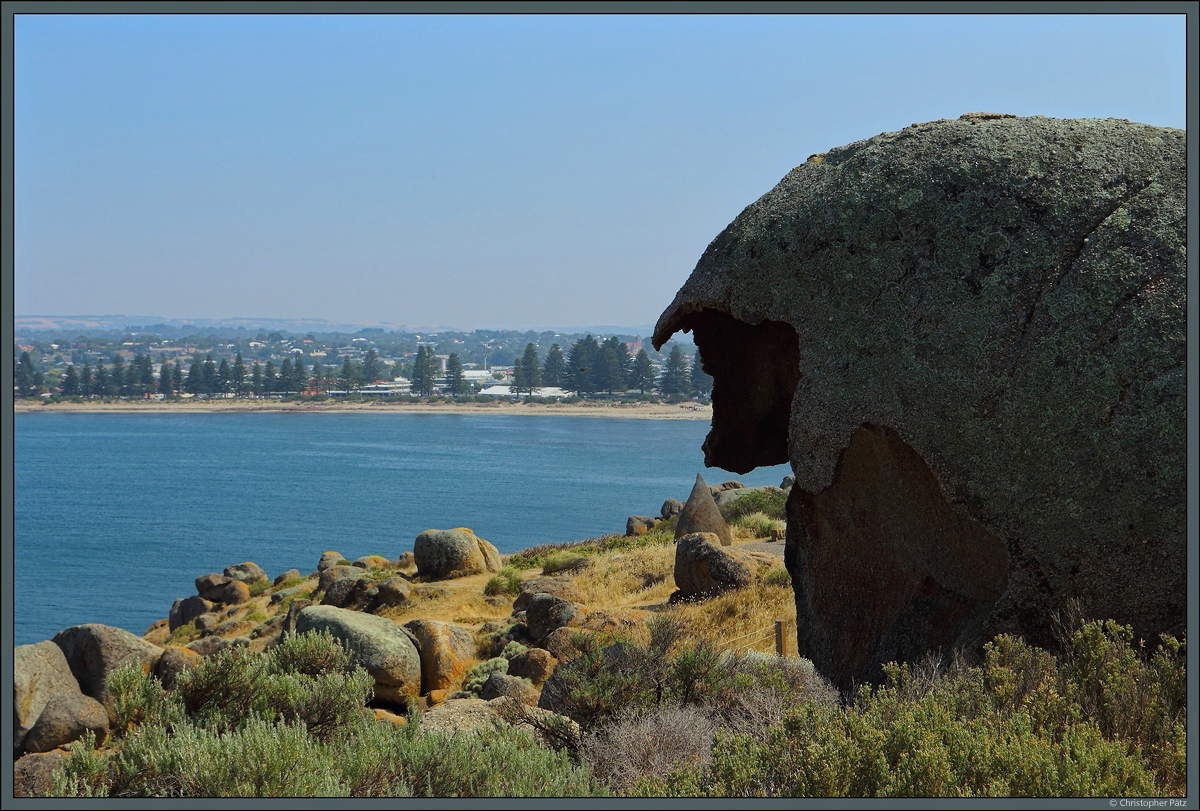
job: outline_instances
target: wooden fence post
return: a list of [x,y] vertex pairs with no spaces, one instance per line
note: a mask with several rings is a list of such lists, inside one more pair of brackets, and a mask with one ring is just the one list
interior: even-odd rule
[[775,623],[775,643],[777,655],[781,657],[786,655],[784,627],[785,628],[785,621],[777,620]]

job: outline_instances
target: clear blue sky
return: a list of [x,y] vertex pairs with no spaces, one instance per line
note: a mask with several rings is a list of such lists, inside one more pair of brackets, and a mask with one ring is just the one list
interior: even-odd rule
[[685,279],[710,240],[745,207],[813,153],[920,122],[980,111],[1063,117],[1112,117],[1185,128],[1185,20],[1183,16],[839,16],[551,16],[19,15],[15,20],[15,314],[143,314],[167,317],[313,317],[348,322],[475,328],[651,324]]

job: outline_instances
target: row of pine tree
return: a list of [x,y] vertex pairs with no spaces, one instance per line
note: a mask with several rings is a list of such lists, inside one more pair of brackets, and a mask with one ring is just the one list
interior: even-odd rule
[[[81,370],[69,365],[59,385],[61,396],[98,396],[143,397],[155,393],[170,396],[181,393],[211,395],[223,393],[240,394],[302,393],[308,386],[352,390],[384,378],[385,367],[372,347],[361,363],[347,357],[336,374],[318,361],[307,369],[301,357],[285,358],[277,369],[272,361],[247,367],[239,351],[232,363],[223,358],[218,365],[209,354],[204,360],[194,359],[186,372],[180,362],[160,358],[157,376],[150,354],[137,354],[127,366],[120,355],[115,357],[110,368],[99,361],[94,369],[86,361]],[[711,378],[701,370],[698,355],[690,368],[678,345],[672,348],[661,375],[657,374],[644,348],[631,358],[624,343],[614,336],[600,343],[591,334],[575,343],[567,354],[555,343],[541,364],[536,347],[529,343],[522,357],[515,358],[513,390],[529,393],[540,387],[559,387],[584,394],[653,390],[665,396],[688,395],[706,396],[711,389]],[[420,345],[412,363],[395,362],[390,376],[410,379],[414,395],[430,396],[442,372],[432,350]],[[37,393],[43,378],[25,351],[15,365],[14,384],[22,398]],[[447,359],[444,389],[454,396],[471,393],[456,352]]]

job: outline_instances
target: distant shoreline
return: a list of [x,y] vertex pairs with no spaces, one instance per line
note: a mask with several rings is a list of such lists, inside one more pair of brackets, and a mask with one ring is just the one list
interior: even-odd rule
[[570,416],[684,420],[712,420],[711,405],[687,404],[613,403],[605,402],[530,404],[505,402],[487,403],[412,403],[396,404],[376,402],[281,402],[242,400],[211,400],[197,402],[129,401],[110,403],[93,402],[44,404],[30,401],[14,401],[14,413],[139,413],[143,414],[180,413],[430,413],[535,416]]

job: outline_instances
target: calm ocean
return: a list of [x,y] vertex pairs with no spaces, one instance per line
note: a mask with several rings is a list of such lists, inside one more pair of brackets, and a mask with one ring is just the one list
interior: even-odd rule
[[[467,526],[508,554],[534,544],[582,539],[623,531],[628,514],[656,514],[665,498],[686,499],[697,471],[713,484],[734,477],[725,471],[704,468],[701,448],[708,422],[576,417],[431,414],[33,414],[14,416],[14,552],[12,606],[14,644],[36,643],[75,623],[100,622],[141,634],[153,621],[165,617],[174,598],[194,595],[194,577],[246,560],[256,561],[272,577],[292,567],[311,572],[323,551],[333,549],[350,559],[372,553],[392,558],[412,548],[415,536],[424,529]],[[747,484],[776,484],[791,471],[784,465],[735,477]]]

